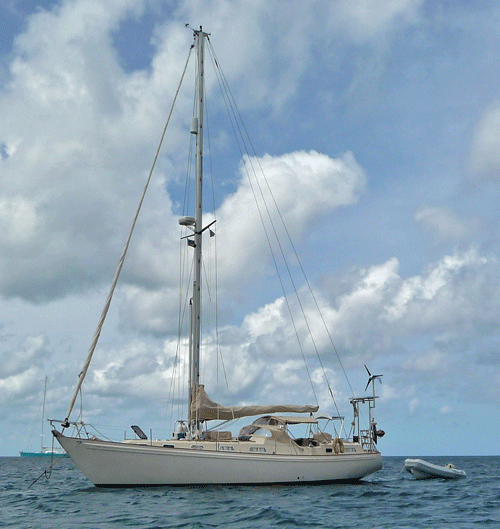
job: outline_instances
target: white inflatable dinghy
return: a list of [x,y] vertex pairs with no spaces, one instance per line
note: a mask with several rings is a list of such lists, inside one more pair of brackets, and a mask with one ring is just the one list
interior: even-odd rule
[[465,471],[457,469],[454,465],[450,463],[445,466],[436,465],[421,459],[406,459],[404,465],[405,470],[409,472],[417,479],[430,479],[434,478],[455,479],[466,477]]

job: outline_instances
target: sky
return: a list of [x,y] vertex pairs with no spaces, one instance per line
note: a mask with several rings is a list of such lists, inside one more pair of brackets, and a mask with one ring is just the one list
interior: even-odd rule
[[[366,364],[372,373],[382,374],[374,418],[387,435],[378,442],[382,455],[497,455],[500,432],[500,85],[500,5],[490,1],[400,0],[334,0],[330,1],[228,0],[8,0],[0,5],[0,324],[0,456],[12,456],[39,445],[44,379],[48,379],[46,416],[64,419],[154,156],[193,39],[190,27],[206,29],[255,149],[252,162],[263,167],[343,366],[323,336],[316,342],[340,412],[350,418],[349,396],[366,394]],[[83,388],[83,421],[121,433],[132,425],[168,431],[172,372],[177,370],[180,216],[193,213],[182,206],[192,107],[191,64],[160,155],[114,299]],[[204,326],[202,378],[211,397],[223,404],[320,403],[322,411],[335,413],[312,352],[304,352],[314,384],[309,383],[300,351],[296,348],[282,293],[270,284],[275,277],[265,237],[251,208],[252,197],[241,154],[222,119],[223,105],[216,79],[207,69],[207,108],[215,123],[210,130],[210,157],[204,165],[213,171],[218,265],[218,332],[209,320]],[[303,278],[297,285],[302,292],[307,286]],[[312,300],[303,308],[312,315]],[[214,343],[220,339],[220,361]]]

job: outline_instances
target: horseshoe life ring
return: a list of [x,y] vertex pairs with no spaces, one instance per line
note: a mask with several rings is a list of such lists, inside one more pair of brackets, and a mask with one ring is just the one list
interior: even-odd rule
[[336,437],[333,441],[333,446],[334,452],[337,454],[346,452],[345,451],[345,449],[343,441],[338,437]]

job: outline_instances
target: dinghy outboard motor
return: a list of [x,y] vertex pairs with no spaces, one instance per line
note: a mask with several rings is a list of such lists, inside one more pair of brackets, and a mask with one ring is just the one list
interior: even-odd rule
[[385,434],[385,431],[383,430],[377,430],[376,425],[377,427],[377,423],[372,419],[372,426],[371,424],[372,430],[372,437],[375,444],[377,444],[377,440],[380,436],[381,439]]

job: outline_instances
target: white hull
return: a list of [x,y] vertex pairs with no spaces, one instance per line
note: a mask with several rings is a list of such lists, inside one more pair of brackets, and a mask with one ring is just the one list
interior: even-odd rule
[[413,475],[417,479],[430,479],[434,478],[451,479],[458,479],[466,477],[466,473],[462,470],[457,469],[453,467],[447,467],[436,465],[420,459],[406,459],[404,465],[405,469]]
[[286,455],[195,450],[183,448],[171,448],[66,437],[55,431],[56,438],[77,466],[94,485],[111,487],[142,486],[219,484],[254,484],[305,483],[356,480],[382,469],[382,458],[380,452],[367,452],[350,454],[306,455]]

